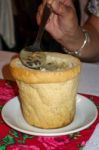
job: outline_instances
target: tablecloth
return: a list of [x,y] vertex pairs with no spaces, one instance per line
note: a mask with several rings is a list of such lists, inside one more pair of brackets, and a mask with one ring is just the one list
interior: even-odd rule
[[[92,134],[97,124],[98,122],[99,124],[99,117],[97,117],[96,121],[89,127],[86,129],[76,133],[68,135],[52,137],[36,136],[29,135],[24,133],[22,133],[11,128],[6,124],[5,123],[2,118],[1,113],[0,114],[0,150],[82,150],[84,146]],[[1,79],[3,80],[0,80],[0,113],[5,103],[11,99],[18,95],[18,88],[15,82]],[[85,96],[91,99],[97,104],[99,104],[99,98],[98,96],[88,95],[82,94]]]

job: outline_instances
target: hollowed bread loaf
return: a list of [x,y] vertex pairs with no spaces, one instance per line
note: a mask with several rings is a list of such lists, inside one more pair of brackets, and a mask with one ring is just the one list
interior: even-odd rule
[[49,129],[63,127],[69,124],[73,121],[75,115],[76,107],[76,98],[78,83],[78,79],[80,71],[80,60],[74,57],[69,55],[51,52],[40,52],[46,56],[46,59],[45,64],[38,69],[31,69],[27,67],[24,66],[21,62],[19,58],[16,58],[11,61],[10,66],[11,72],[13,76],[17,83],[19,90],[19,97],[21,105],[23,115],[25,119],[29,124],[40,128]]

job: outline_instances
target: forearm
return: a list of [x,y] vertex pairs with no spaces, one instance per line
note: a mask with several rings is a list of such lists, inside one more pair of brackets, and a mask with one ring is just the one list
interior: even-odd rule
[[[81,60],[91,62],[99,61],[99,18],[94,16],[90,17],[85,25],[82,27],[79,26],[77,17],[76,13],[72,0],[70,0],[62,2],[55,0],[50,0],[49,3],[52,9],[52,12],[48,21],[46,25],[46,30],[51,34],[54,39],[58,42],[66,49],[75,53],[75,52],[79,51],[79,49],[81,50],[79,54],[81,55],[77,55],[79,53],[76,53],[77,58],[78,56]],[[41,10],[40,13],[37,18],[38,22],[40,22],[40,19],[42,15],[42,9],[39,10]],[[87,34],[84,32],[83,33],[83,29],[86,30]],[[89,36],[89,38],[85,38]],[[42,6],[41,8],[43,8]]]
[[94,23],[95,24],[94,20],[90,21],[89,19],[88,21],[83,27],[84,29],[88,31],[89,35],[89,41],[82,51],[81,58],[85,61],[99,61],[99,30],[98,32],[99,25],[97,29],[93,24]]
[[[99,61],[99,18],[93,17],[90,19],[89,19],[83,27],[79,29],[78,30],[75,34],[75,38],[73,38],[72,42],[68,45],[68,49],[74,51],[80,48],[84,40],[83,32],[80,30],[84,29],[88,32],[89,36],[89,39],[87,43],[81,51],[79,56],[76,57],[79,57],[82,61],[93,62]],[[78,36],[78,40],[77,38]]]

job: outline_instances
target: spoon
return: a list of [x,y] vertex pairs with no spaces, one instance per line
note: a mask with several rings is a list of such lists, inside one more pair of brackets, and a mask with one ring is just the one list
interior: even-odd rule
[[40,46],[42,38],[45,28],[46,23],[50,15],[51,11],[51,9],[49,5],[47,3],[44,8],[43,14],[40,26],[39,27],[39,28],[36,39],[34,43],[34,44],[22,49],[20,52],[19,56],[21,61],[24,66],[35,69],[39,68],[42,64],[44,64],[46,58],[44,54],[43,54]]

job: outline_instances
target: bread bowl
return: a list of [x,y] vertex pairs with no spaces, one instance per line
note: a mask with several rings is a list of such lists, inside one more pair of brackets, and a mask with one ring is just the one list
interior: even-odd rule
[[[45,65],[43,67],[39,69],[31,69],[27,67],[24,66],[21,62],[19,58],[16,58],[11,61],[10,65],[10,69],[13,76],[17,83],[19,90],[19,97],[24,118],[29,124],[37,127],[47,129],[58,128],[63,127],[71,123],[74,118],[76,109],[76,98],[80,68],[80,61],[79,59],[69,55],[65,54],[51,52],[40,52],[40,56],[42,54],[41,53],[45,55],[46,57]],[[48,66],[48,64],[52,64],[52,66],[48,68],[44,67],[45,66]]]

